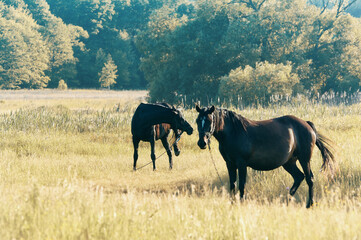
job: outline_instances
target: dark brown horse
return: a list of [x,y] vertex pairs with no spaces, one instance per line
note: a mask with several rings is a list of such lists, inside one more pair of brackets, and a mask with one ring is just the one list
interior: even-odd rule
[[[235,191],[236,174],[238,169],[240,198],[244,197],[244,189],[246,181],[247,167],[262,171],[271,170],[281,166],[294,178],[294,183],[290,190],[290,194],[294,195],[304,178],[305,178],[309,188],[309,198],[306,207],[309,208],[313,203],[313,174],[311,170],[310,163],[313,149],[315,144],[320,149],[323,160],[323,169],[335,159],[332,153],[326,145],[329,145],[327,138],[317,132],[313,123],[290,115],[263,121],[253,121],[245,118],[231,111],[223,109],[216,109],[214,106],[202,109],[196,106],[196,109],[199,113],[197,120],[199,135],[198,145],[201,149],[205,149],[212,135],[219,141],[219,150],[226,163],[230,180],[230,190],[233,195]],[[303,170],[303,174],[299,169],[296,164],[297,159]]]
[[[179,139],[182,132],[186,131],[189,135],[193,133],[193,129],[190,125],[184,118],[180,111],[166,103],[152,104],[147,104],[141,103],[136,110],[133,116],[131,124],[131,131],[133,136],[134,156],[133,154],[134,161],[133,166],[133,170],[136,170],[136,164],[138,157],[138,152],[139,142],[142,141],[150,142],[151,148],[151,157],[153,164],[153,170],[156,170],[155,161],[155,141],[160,139],[167,152],[169,159],[169,166],[171,170],[173,165],[172,160],[172,153],[167,139],[171,129],[172,129],[175,135],[175,139]],[[173,145],[176,156],[180,155],[180,153],[176,140]]]

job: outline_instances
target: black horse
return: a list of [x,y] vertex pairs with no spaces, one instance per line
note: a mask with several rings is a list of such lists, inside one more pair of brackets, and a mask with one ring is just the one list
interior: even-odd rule
[[[131,131],[133,136],[134,158],[133,170],[136,170],[136,164],[138,157],[138,148],[140,140],[150,142],[151,146],[151,157],[153,164],[153,170],[156,170],[155,161],[154,145],[156,140],[161,139],[163,145],[167,152],[169,159],[169,166],[172,170],[172,155],[167,138],[171,128],[173,131],[177,140],[183,131],[187,132],[188,135],[192,134],[193,129],[190,125],[184,118],[181,112],[170,105],[166,103],[150,104],[141,103],[136,110],[133,116],[131,124]],[[173,145],[177,157],[180,153],[176,140]]]
[[[201,149],[205,149],[212,135],[219,141],[219,150],[226,163],[230,180],[230,189],[233,196],[235,189],[235,185],[237,170],[238,168],[240,198],[243,198],[244,192],[244,188],[246,181],[247,167],[262,171],[275,169],[281,166],[293,177],[294,183],[290,190],[290,194],[294,195],[299,186],[305,177],[309,188],[309,198],[306,207],[309,208],[313,203],[313,174],[311,170],[310,163],[313,149],[315,144],[320,149],[323,160],[322,169],[331,164],[330,161],[334,161],[334,157],[332,153],[326,145],[330,146],[327,138],[317,132],[312,122],[302,120],[294,116],[289,115],[262,121],[253,121],[245,118],[231,111],[223,109],[216,109],[214,106],[202,109],[196,106],[196,109],[199,113],[197,120],[199,135],[198,145]],[[297,159],[303,168],[303,174],[299,169],[296,164]]]

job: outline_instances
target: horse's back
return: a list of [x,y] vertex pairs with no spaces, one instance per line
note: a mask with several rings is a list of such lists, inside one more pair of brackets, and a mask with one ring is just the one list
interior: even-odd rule
[[300,138],[316,138],[316,134],[314,130],[314,127],[312,127],[313,123],[302,119],[292,115],[286,115],[277,119],[281,120],[280,121],[282,125],[283,123],[285,126],[292,127],[292,128],[298,136]]
[[163,124],[149,125],[149,123],[147,117],[148,114],[152,114],[154,110],[154,108],[160,107],[171,108],[171,105],[170,105],[166,103],[161,103],[153,104],[141,103],[137,108],[132,118],[131,125],[131,132],[133,136],[138,138],[144,141],[149,141],[151,134],[152,131],[155,131],[156,136],[156,140],[164,136],[165,132],[169,132],[170,126],[169,124]]
[[293,115],[286,115],[281,117],[273,119],[277,122],[283,127],[288,129],[292,129],[292,133],[293,132],[297,142],[297,146],[301,147],[305,147],[301,145],[313,143],[314,144],[316,140],[316,134],[313,127],[312,128],[312,123],[304,120]]
[[308,146],[312,145],[315,140],[314,132],[308,123],[305,121],[292,115],[284,116],[272,119],[260,121],[253,121],[247,129],[252,148],[249,160],[249,166],[255,169],[262,170],[271,170],[284,164],[302,149],[302,150]]

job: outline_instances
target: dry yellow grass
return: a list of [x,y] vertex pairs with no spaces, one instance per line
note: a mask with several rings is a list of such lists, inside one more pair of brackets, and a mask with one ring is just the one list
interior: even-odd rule
[[[312,209],[306,210],[307,184],[303,183],[293,199],[288,196],[288,189],[292,184],[292,178],[282,169],[266,172],[248,171],[246,190],[246,201],[231,203],[228,193],[228,178],[225,164],[218,151],[216,139],[212,141],[212,151],[224,185],[220,183],[207,150],[200,150],[196,145],[198,131],[191,136],[184,135],[180,141],[181,155],[174,158],[174,169],[170,172],[166,155],[157,160],[157,171],[153,172],[151,166],[132,172],[132,148],[130,130],[130,120],[136,106],[145,96],[145,92],[120,93],[116,98],[104,98],[104,93],[92,92],[97,97],[85,98],[58,97],[57,93],[46,92],[48,99],[34,97],[31,101],[21,98],[0,100],[0,239],[361,239],[361,136],[361,105],[341,106],[310,105],[306,103],[291,106],[236,110],[251,119],[265,119],[287,114],[293,114],[304,119],[313,121],[319,131],[334,140],[339,170],[333,181],[329,181],[325,174],[317,171],[321,165],[321,158],[318,150],[313,151],[312,166],[316,178],[315,187],[315,199],[317,203]],[[150,161],[149,143],[141,143],[138,167]],[[196,111],[186,110],[185,117],[195,127]],[[158,142],[156,148],[157,156],[165,150]]]

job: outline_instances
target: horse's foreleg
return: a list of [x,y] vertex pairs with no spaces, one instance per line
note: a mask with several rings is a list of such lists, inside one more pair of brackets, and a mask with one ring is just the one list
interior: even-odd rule
[[244,195],[244,190],[246,182],[247,171],[247,167],[245,163],[241,163],[240,166],[238,166],[239,185],[240,197],[240,199],[243,199]]
[[178,130],[173,129],[173,131],[175,135],[175,142],[173,143],[173,147],[175,155],[178,156],[180,155],[180,151],[177,144],[177,140],[180,136],[178,132]]
[[293,177],[294,181],[293,185],[290,190],[290,195],[292,195],[293,196],[296,192],[297,190],[304,178],[304,175],[298,168],[295,161],[292,158],[290,161],[283,165],[283,168]]
[[174,152],[176,156],[179,156],[180,155],[180,151],[178,147],[177,143],[176,141],[173,145]]
[[133,136],[133,146],[134,148],[133,161],[134,159],[133,164],[133,169],[135,172],[136,168],[136,164],[138,157],[138,149],[140,140],[137,138]]
[[168,141],[166,136],[162,138],[161,139],[162,143],[167,152],[167,154],[169,158],[169,168],[172,169],[172,155],[169,145]]
[[235,193],[235,185],[237,173],[236,170],[237,170],[236,166],[231,160],[228,156],[227,154],[220,145],[219,148],[219,150],[226,163],[227,168],[229,176],[230,184],[230,192],[232,197],[234,197]]
[[235,186],[237,174],[236,169],[237,171],[237,169],[234,163],[230,161],[226,160],[226,163],[229,176],[230,184],[230,192],[232,197],[234,197],[235,193]]

